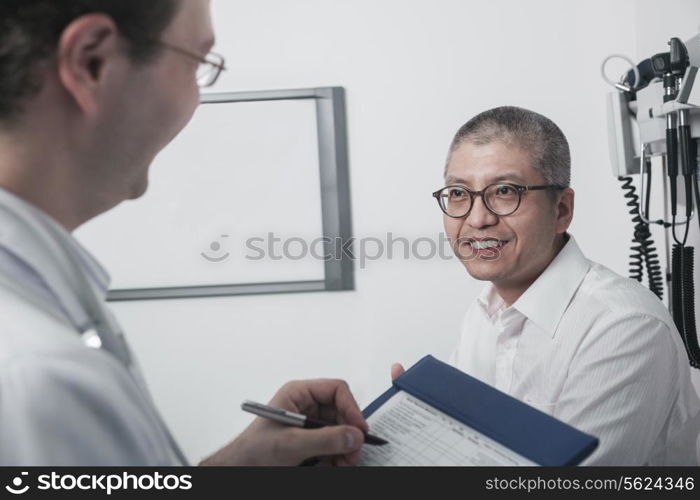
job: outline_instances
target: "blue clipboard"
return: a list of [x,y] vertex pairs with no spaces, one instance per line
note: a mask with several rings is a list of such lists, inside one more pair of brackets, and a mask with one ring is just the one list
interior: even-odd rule
[[369,405],[363,412],[366,419],[396,393],[404,391],[419,399],[536,463],[543,466],[570,466],[577,465],[593,452],[598,444],[598,439],[581,431],[514,398],[472,377],[467,374],[428,355],[424,357],[394,381],[392,387]]

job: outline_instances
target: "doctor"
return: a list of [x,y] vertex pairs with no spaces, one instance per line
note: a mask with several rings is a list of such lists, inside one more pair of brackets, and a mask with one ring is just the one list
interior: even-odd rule
[[[146,191],[149,166],[157,153],[185,126],[198,104],[199,86],[211,85],[224,67],[222,59],[209,53],[214,43],[208,0],[3,0],[0,4],[0,465],[181,465],[187,463],[154,406],[118,323],[103,302],[110,279],[97,261],[70,236],[78,226],[128,199],[138,198]],[[292,465],[312,456],[328,456],[337,465],[356,463],[366,424],[345,382],[330,379],[288,383],[274,397],[270,404],[309,414],[321,414],[343,425],[314,430],[291,428],[258,419],[232,442],[203,461],[203,465]]]

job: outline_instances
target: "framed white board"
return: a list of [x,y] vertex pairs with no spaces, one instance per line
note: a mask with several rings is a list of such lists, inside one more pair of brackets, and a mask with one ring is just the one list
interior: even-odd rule
[[310,89],[204,94],[201,105],[184,131],[160,153],[151,168],[148,192],[140,199],[124,203],[80,228],[75,235],[106,266],[113,278],[108,300],[127,300],[354,289],[353,262],[339,249],[352,239],[344,94],[342,87]]

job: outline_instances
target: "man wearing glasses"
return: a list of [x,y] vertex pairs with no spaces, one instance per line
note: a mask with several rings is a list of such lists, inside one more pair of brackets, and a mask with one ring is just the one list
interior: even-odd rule
[[[444,216],[444,226],[457,256],[473,278],[490,282],[466,312],[458,345],[451,355],[451,363],[479,379],[600,439],[600,446],[585,463],[600,465],[696,465],[696,443],[700,429],[698,398],[692,386],[687,357],[679,335],[664,304],[643,286],[585,258],[573,236],[567,233],[574,211],[574,192],[570,187],[570,155],[566,137],[552,121],[534,112],[514,107],[501,107],[481,113],[460,128],[450,146],[445,173],[445,186],[433,193]],[[397,376],[403,369],[395,364],[392,375]]]
[[[181,465],[187,462],[156,410],[117,322],[103,303],[109,280],[104,270],[69,234],[85,222],[126,200],[139,197],[146,191],[149,166],[157,153],[187,124],[199,102],[199,87],[212,85],[225,67],[223,59],[210,52],[214,42],[208,0],[1,0],[0,5],[0,465],[45,466],[94,465]],[[273,397],[272,405],[345,424],[312,430],[287,427],[258,418],[239,437],[203,462],[208,465],[294,465],[310,457],[326,456],[339,465],[356,463],[367,425],[344,381],[315,380],[288,383]]]

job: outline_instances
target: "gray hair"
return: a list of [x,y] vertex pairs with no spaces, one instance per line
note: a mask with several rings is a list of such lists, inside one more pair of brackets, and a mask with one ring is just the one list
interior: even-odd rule
[[571,162],[569,146],[566,138],[561,130],[553,121],[542,115],[526,109],[512,106],[502,106],[485,111],[472,118],[459,129],[451,143],[447,160],[448,165],[454,151],[463,143],[468,142],[477,145],[484,145],[498,141],[513,142],[532,154],[532,165],[544,178],[546,183],[569,188],[571,172]]

